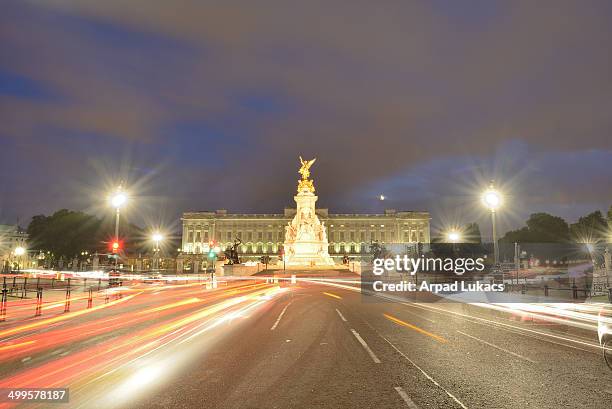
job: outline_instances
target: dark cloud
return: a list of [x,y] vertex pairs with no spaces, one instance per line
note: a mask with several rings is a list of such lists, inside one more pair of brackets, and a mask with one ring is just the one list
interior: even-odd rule
[[[176,213],[188,208],[225,207],[242,210],[275,210],[291,202],[297,154],[320,157],[314,170],[322,203],[338,208],[358,210],[371,206],[366,202],[369,190],[384,189],[392,178],[417,178],[421,166],[444,181],[450,165],[466,157],[507,171],[495,177],[511,181],[528,168],[533,180],[547,181],[547,192],[539,202],[554,209],[580,205],[605,206],[612,194],[598,183],[610,181],[610,170],[604,166],[594,174],[588,166],[573,165],[570,175],[564,162],[543,159],[553,157],[609,158],[612,102],[611,7],[609,1],[489,2],[460,3],[451,1],[411,2],[252,2],[48,0],[44,2],[8,1],[0,18],[0,125],[3,200],[0,217],[27,216],[59,206],[73,207],[73,196],[87,184],[94,188],[113,176],[141,180],[143,169],[157,169],[156,178],[147,178],[147,192]],[[402,196],[396,207],[436,208],[435,191],[445,183],[431,184],[415,196]],[[503,168],[503,163],[517,155],[530,159],[529,166]],[[528,151],[517,152],[507,147],[515,141]],[[542,189],[520,187],[527,195]],[[583,180],[597,181],[598,187],[589,188]],[[471,173],[467,185],[481,181]],[[103,175],[95,163],[105,162]]]

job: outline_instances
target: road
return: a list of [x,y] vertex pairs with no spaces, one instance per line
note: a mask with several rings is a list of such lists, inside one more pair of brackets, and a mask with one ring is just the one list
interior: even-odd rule
[[456,303],[393,302],[361,294],[354,287],[304,280],[294,284],[244,280],[221,283],[218,289],[206,289],[201,283],[177,284],[135,284],[89,308],[76,306],[64,314],[62,306],[51,308],[39,317],[12,316],[9,305],[6,322],[0,325],[0,387],[69,387],[71,403],[51,405],[31,404],[27,407],[124,408],[501,408],[557,408],[561,407],[608,408],[612,399],[612,372],[604,365],[595,335],[586,330],[574,330],[560,323],[524,321],[512,313]]

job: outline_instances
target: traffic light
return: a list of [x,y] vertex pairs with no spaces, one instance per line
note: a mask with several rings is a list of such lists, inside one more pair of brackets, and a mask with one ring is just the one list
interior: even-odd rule
[[118,240],[112,240],[114,241],[110,242],[110,248],[111,252],[115,254],[120,252],[119,251],[122,249],[122,242]]

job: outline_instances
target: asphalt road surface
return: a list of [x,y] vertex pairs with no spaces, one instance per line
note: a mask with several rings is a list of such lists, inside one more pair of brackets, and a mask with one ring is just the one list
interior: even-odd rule
[[24,317],[21,309],[12,316],[9,304],[6,323],[0,323],[0,388],[67,387],[70,391],[70,404],[31,404],[27,407],[124,408],[505,408],[609,408],[612,403],[612,372],[605,366],[594,333],[553,322],[527,320],[511,313],[464,304],[392,302],[361,294],[354,289],[300,280],[297,284],[246,280],[221,283],[218,289],[206,289],[202,283],[178,284],[136,284],[95,302],[93,306],[77,305],[65,313],[62,304],[44,311],[40,317]]

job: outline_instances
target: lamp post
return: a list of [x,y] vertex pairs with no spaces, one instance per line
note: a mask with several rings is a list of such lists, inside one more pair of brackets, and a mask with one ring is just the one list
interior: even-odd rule
[[116,192],[111,196],[110,201],[111,205],[116,209],[115,232],[113,247],[113,250],[117,250],[115,257],[115,271],[117,271],[118,261],[119,239],[119,227],[120,213],[120,209],[127,201],[127,195],[123,191],[120,185]]
[[164,238],[162,234],[158,232],[157,232],[153,234],[152,238],[155,243],[154,254],[154,268],[159,269],[160,249],[160,243]]
[[488,188],[482,195],[482,201],[485,206],[489,209],[491,213],[492,227],[492,232],[494,248],[494,261],[495,265],[499,264],[499,249],[497,240],[496,221],[496,210],[501,206],[502,198],[501,194],[495,189],[493,182],[492,181]]
[[456,243],[458,243],[461,239],[461,235],[458,231],[454,230],[451,231],[447,233],[447,238],[448,242],[452,243],[453,256],[456,252]]
[[21,258],[26,252],[25,248],[20,246],[15,248],[14,253],[17,259],[17,272],[21,271],[20,270],[20,264]]

